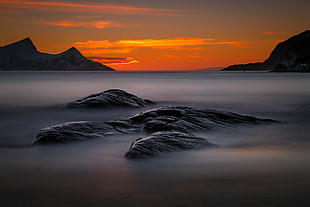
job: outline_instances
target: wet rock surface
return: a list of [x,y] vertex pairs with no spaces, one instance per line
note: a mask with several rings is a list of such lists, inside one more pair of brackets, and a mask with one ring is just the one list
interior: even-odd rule
[[72,122],[45,128],[40,130],[35,140],[34,144],[36,145],[52,143],[65,143],[69,142],[93,139],[102,138],[109,136],[127,134],[133,134],[144,133],[149,135],[155,132],[181,132],[189,134],[192,134],[196,132],[203,132],[211,130],[217,130],[226,127],[233,127],[239,125],[251,125],[260,124],[275,123],[278,122],[270,119],[262,119],[250,116],[247,116],[234,113],[209,109],[196,109],[188,107],[176,106],[168,106],[153,109],[125,118],[121,118],[101,123],[99,122]]
[[167,107],[162,107],[143,112],[133,116],[123,119],[115,120],[126,122],[130,125],[135,126],[140,126],[142,131],[150,133],[161,131],[177,131],[187,133],[206,131],[215,129],[223,127],[230,127],[243,124],[243,125],[260,124],[270,122],[274,122],[274,120],[266,119],[262,119],[251,116],[247,116],[229,112],[224,111],[220,111],[209,109],[196,109],[188,107],[178,106],[171,106]]
[[50,144],[55,143],[68,143],[76,141],[80,141],[94,139],[103,138],[107,136],[123,134],[115,130],[113,126],[104,123],[94,122],[69,122],[67,123],[53,126],[41,129],[38,134],[34,143],[34,145]]
[[128,151],[126,152],[125,157],[131,159],[143,158],[159,156],[163,153],[179,151],[185,150],[205,148],[218,147],[218,145],[211,143],[205,138],[197,137],[194,135],[180,132],[170,131],[166,131],[162,132],[156,132],[148,136],[143,138],[139,138],[132,143]]
[[67,106],[69,108],[95,108],[104,107],[108,108],[115,107],[120,107],[137,108],[144,107],[148,105],[152,105],[156,104],[152,101],[145,99],[143,99],[127,92],[119,89],[111,89],[100,93],[94,94],[78,100],[68,103]]

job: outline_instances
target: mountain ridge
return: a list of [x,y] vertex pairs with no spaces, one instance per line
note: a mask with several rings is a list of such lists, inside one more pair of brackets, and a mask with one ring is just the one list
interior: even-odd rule
[[271,53],[269,57],[263,62],[243,64],[232,65],[225,68],[221,71],[238,71],[265,70],[273,72],[310,72],[310,30],[307,30],[299,34],[293,36],[284,41],[277,44],[273,51]]
[[19,47],[31,47],[31,49],[36,50],[37,50],[37,49],[29,37],[28,37],[26,38],[25,38],[16,42],[12,43],[2,47],[3,48]]
[[7,45],[0,48],[0,70],[9,71],[29,70],[36,71],[114,71],[114,69],[97,62],[92,61],[83,56],[74,46],[65,51],[61,53],[57,54],[51,54],[39,52],[29,37],[28,37],[21,40]]

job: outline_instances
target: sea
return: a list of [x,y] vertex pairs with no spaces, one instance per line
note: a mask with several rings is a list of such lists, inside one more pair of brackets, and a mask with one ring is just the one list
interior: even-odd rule
[[[160,207],[244,207],[298,207],[309,206],[310,198],[310,73],[231,72],[210,71],[162,72],[0,72],[0,207]],[[38,146],[32,145],[40,129],[62,123],[78,121],[106,121],[129,116],[152,108],[171,105],[186,106],[197,108],[207,108],[278,120],[283,123],[254,126],[243,126],[223,129],[198,134],[221,147],[213,149],[190,150],[163,154],[157,157],[137,160],[129,160],[123,157],[130,145],[139,135],[128,135],[109,137],[103,139],[65,144]],[[68,102],[113,88],[121,89],[138,96],[155,101],[157,105],[140,109],[69,109],[64,107]]]

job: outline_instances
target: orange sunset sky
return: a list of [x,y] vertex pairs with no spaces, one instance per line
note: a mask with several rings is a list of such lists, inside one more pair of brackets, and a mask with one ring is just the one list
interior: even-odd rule
[[153,0],[58,0],[0,0],[0,47],[30,36],[39,51],[49,53],[60,53],[74,46],[85,56],[119,70],[194,70],[212,67],[224,67],[232,64],[262,61],[266,59],[277,43],[310,28],[310,0],[262,0],[258,1],[240,0]]

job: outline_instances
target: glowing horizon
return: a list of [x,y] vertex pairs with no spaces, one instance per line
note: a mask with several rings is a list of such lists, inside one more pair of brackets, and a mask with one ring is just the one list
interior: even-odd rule
[[190,2],[183,0],[169,2],[162,0],[151,2],[136,0],[130,3],[124,0],[106,1],[82,0],[0,0],[0,22],[2,30],[0,41],[1,46],[17,41],[25,37],[31,37],[40,51],[48,53],[59,53],[73,46],[77,48],[87,58],[110,66],[118,70],[193,70],[212,67],[223,67],[233,64],[264,61],[277,43],[303,31],[309,29],[308,20],[310,16],[306,8],[310,7],[310,2],[303,0],[282,0],[280,5],[278,0],[251,2],[222,0],[217,2],[206,0],[194,0]]

